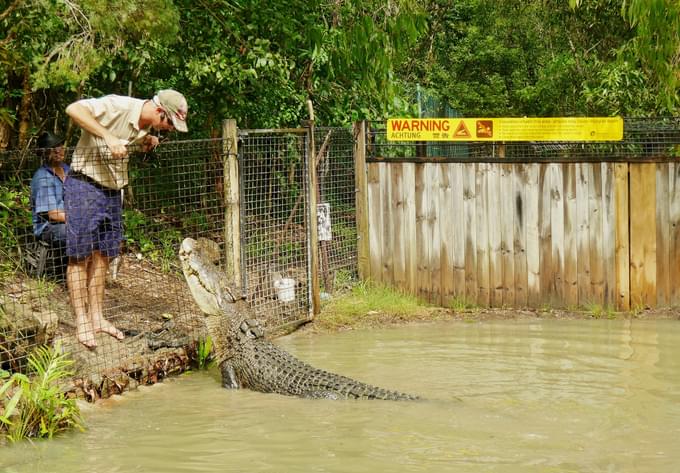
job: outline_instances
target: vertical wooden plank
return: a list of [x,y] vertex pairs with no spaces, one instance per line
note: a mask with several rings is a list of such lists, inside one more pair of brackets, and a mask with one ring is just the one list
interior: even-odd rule
[[578,303],[577,238],[578,229],[577,220],[576,187],[576,164],[563,164],[563,174],[565,195],[564,218],[564,302],[567,307],[576,307]]
[[488,173],[489,163],[478,163],[476,175],[476,201],[477,233],[476,237],[477,249],[477,273],[478,293],[477,300],[478,304],[484,307],[488,307],[490,303],[489,250],[488,240],[489,236],[488,227]]
[[671,294],[669,304],[674,307],[680,305],[680,164],[676,163],[669,163],[669,245],[669,276],[671,287]]
[[405,255],[406,261],[405,265],[406,285],[410,294],[417,294],[417,257],[416,212],[416,177],[415,173],[416,165],[413,163],[403,163],[404,214],[404,218],[405,228],[404,232],[406,245],[406,250]]
[[529,179],[528,174],[528,168],[530,165],[523,164],[515,165],[512,200],[514,213],[513,230],[514,277],[515,307],[519,308],[527,306],[527,285],[528,281],[527,266],[527,195],[526,191]]
[[382,282],[383,229],[384,225],[382,219],[382,200],[380,176],[380,167],[384,164],[378,163],[370,163],[367,170],[368,190],[367,194],[368,200],[369,242],[369,275],[371,280],[375,282]]
[[629,202],[629,178],[628,173],[629,165],[626,163],[617,163],[614,165],[615,181],[614,185],[615,189],[614,216],[616,232],[615,262],[616,272],[615,278],[617,303],[616,304],[617,308],[621,310],[630,310],[630,267]]
[[539,214],[540,186],[539,180],[541,163],[527,164],[527,178],[525,207],[526,211],[526,244],[527,266],[527,295],[528,305],[532,307],[539,307],[541,300],[541,264]]
[[540,265],[541,303],[553,304],[555,297],[555,271],[553,266],[552,257],[551,194],[551,182],[549,168],[550,164],[539,164],[540,168],[539,173],[540,198],[539,207],[539,242]]
[[613,163],[601,163],[602,175],[602,230],[604,278],[604,305],[611,308],[618,306],[618,297],[616,293],[616,235],[615,212],[614,166]]
[[464,202],[465,224],[465,273],[466,277],[465,290],[465,296],[467,301],[471,303],[478,303],[477,264],[477,228],[476,205],[476,170],[477,164],[471,163],[464,164]]
[[381,279],[385,285],[393,285],[394,268],[393,270],[394,238],[391,204],[392,202],[391,196],[392,188],[390,168],[391,163],[380,163],[380,180],[381,200],[382,206],[381,210],[382,214],[382,242],[383,246],[382,251],[382,274]]
[[630,280],[631,306],[635,308],[654,307],[655,301],[656,255],[656,214],[655,209],[656,187],[655,165],[648,163],[630,163],[630,225],[631,257]]
[[368,186],[366,160],[366,121],[353,123],[354,147],[355,183],[356,193],[355,198],[357,233],[357,258],[359,279],[370,279],[369,242],[368,194]]
[[390,210],[392,214],[393,254],[393,274],[394,286],[401,291],[406,291],[406,247],[409,243],[404,234],[406,227],[404,223],[404,200],[403,177],[403,163],[388,163],[392,184]]
[[514,172],[515,166],[503,163],[500,167],[500,203],[501,241],[501,267],[503,272],[501,281],[503,294],[501,303],[505,306],[516,307],[515,292],[514,249],[514,223],[515,219],[514,198]]
[[657,250],[656,271],[656,305],[660,307],[668,307],[671,297],[670,274],[669,270],[670,258],[669,237],[670,231],[669,179],[668,170],[668,163],[658,163],[656,166],[656,246]]
[[453,264],[454,270],[453,297],[457,300],[462,302],[465,298],[465,249],[466,235],[465,224],[466,224],[464,184],[464,168],[465,164],[459,163],[451,163],[452,175],[452,199],[453,231]]
[[501,244],[502,240],[501,235],[501,210],[500,165],[496,163],[488,164],[487,181],[487,207],[488,229],[489,274],[489,304],[493,307],[502,307],[503,303],[503,264]]
[[589,183],[589,169],[592,164],[586,163],[580,163],[576,165],[576,208],[577,230],[577,269],[578,291],[578,304],[582,307],[592,303],[593,299],[591,289],[590,266],[590,242],[589,219],[589,199],[588,195]]
[[564,197],[565,193],[564,186],[564,179],[562,173],[562,165],[557,163],[552,163],[548,165],[548,170],[550,182],[550,200],[551,254],[553,285],[555,289],[553,300],[563,305],[565,292],[564,283],[564,220],[565,206]]
[[428,231],[431,236],[431,246],[429,254],[429,262],[428,267],[431,273],[431,288],[428,300],[433,303],[441,303],[441,242],[439,216],[440,172],[440,165],[431,162],[428,166],[428,205],[427,220],[429,228]]
[[454,294],[454,244],[455,246],[454,220],[456,216],[454,209],[453,184],[453,171],[455,163],[439,165],[440,171],[439,202],[438,210],[439,220],[439,230],[441,245],[440,263],[441,285],[441,306],[449,306]]
[[415,169],[416,209],[416,263],[417,295],[424,299],[428,299],[431,288],[431,274],[428,267],[430,257],[429,252],[432,238],[430,233],[428,232],[429,228],[427,220],[428,203],[427,172],[427,164],[418,164]]
[[589,188],[588,192],[589,200],[589,229],[590,251],[591,291],[593,303],[604,306],[604,277],[602,217],[602,173],[600,163],[593,163],[589,165]]

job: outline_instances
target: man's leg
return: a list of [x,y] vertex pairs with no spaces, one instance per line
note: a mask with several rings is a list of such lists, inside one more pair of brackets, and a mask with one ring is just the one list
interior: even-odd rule
[[120,340],[124,339],[124,334],[119,330],[110,322],[103,317],[103,305],[105,282],[109,264],[109,258],[101,254],[101,251],[94,251],[92,255],[92,263],[89,269],[88,277],[89,311],[91,321],[95,332],[101,332],[106,333]]
[[76,332],[77,340],[88,348],[92,348],[96,347],[95,330],[88,314],[87,302],[88,298],[88,268],[91,258],[80,259],[70,258],[67,270],[67,280],[69,293],[76,318]]

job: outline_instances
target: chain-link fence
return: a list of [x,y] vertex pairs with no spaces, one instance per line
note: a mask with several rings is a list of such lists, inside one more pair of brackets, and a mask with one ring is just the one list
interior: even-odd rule
[[[184,237],[206,237],[224,246],[228,194],[224,162],[237,151],[230,139],[164,142],[153,153],[131,153],[129,164],[130,183],[120,191],[106,191],[107,199],[122,201],[121,245],[105,248],[111,258],[103,283],[102,323],[85,331],[75,314],[78,303],[70,299],[66,281],[67,254],[63,237],[64,226],[53,211],[77,210],[89,197],[80,187],[96,184],[80,174],[63,179],[60,166],[35,152],[4,152],[0,157],[0,367],[10,371],[25,371],[27,355],[37,346],[57,341],[73,355],[84,393],[95,397],[125,389],[129,384],[151,382],[171,372],[184,369],[197,354],[199,340],[205,335],[202,315],[191,298],[180,269],[176,251]],[[307,166],[310,129],[239,131],[240,239],[242,289],[257,317],[273,332],[310,320],[309,188]],[[354,221],[354,174],[351,131],[344,129],[318,129],[316,138],[319,182],[316,199],[330,209],[332,239],[323,241],[319,249],[324,291],[329,292],[356,276],[356,227]],[[86,289],[97,282],[81,279],[81,308],[96,307],[95,295]],[[104,237],[117,241],[107,208],[103,208]],[[63,204],[63,189],[71,178],[79,181],[68,206]],[[73,149],[65,149],[64,163],[70,163]],[[69,270],[71,284],[78,283]]]

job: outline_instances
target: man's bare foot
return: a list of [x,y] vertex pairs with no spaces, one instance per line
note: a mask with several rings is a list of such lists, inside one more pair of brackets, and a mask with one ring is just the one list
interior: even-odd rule
[[111,323],[103,317],[100,317],[93,322],[93,324],[95,331],[108,334],[112,336],[118,340],[123,340],[124,336],[123,332],[118,329]]
[[82,344],[88,349],[92,349],[96,347],[95,333],[92,324],[88,321],[77,323],[76,336],[78,341]]

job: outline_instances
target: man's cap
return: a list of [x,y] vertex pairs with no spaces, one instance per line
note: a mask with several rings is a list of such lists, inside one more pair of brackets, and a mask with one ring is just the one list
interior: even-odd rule
[[37,143],[38,148],[42,149],[46,149],[55,148],[63,144],[64,143],[64,139],[47,131],[38,136]]
[[154,103],[161,107],[166,111],[172,122],[175,129],[182,132],[187,132],[188,130],[186,122],[188,111],[188,105],[184,96],[180,93],[171,89],[165,89],[157,92],[153,99]]

